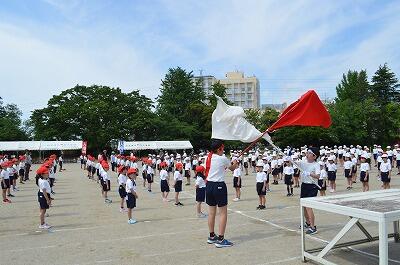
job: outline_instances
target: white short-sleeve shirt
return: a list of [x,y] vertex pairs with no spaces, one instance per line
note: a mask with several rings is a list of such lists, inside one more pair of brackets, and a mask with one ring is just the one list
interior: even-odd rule
[[226,168],[230,166],[230,160],[224,156],[216,155],[218,154],[213,154],[211,160],[210,169],[208,174],[207,181],[214,182],[224,182],[225,172]]

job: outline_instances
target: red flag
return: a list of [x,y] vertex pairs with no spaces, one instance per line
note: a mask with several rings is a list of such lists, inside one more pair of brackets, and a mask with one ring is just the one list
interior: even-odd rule
[[283,127],[292,126],[319,126],[327,128],[331,125],[331,118],[328,112],[323,104],[314,90],[309,90],[308,92],[301,96],[301,98],[286,108],[281,114],[279,118],[272,126],[267,129],[268,132],[271,132],[275,130]]

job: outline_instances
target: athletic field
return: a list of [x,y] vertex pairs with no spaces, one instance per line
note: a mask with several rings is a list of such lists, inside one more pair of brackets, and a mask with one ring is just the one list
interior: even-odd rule
[[[272,192],[267,194],[267,210],[257,211],[258,199],[255,189],[255,175],[243,176],[242,201],[232,203],[233,193],[231,174],[226,174],[229,194],[229,214],[226,238],[234,242],[234,246],[230,248],[220,249],[206,243],[208,234],[207,219],[198,219],[195,213],[194,186],[183,186],[184,191],[181,195],[181,201],[185,207],[175,207],[172,201],[167,203],[162,202],[157,179],[151,194],[143,189],[141,175],[137,180],[139,198],[133,216],[139,223],[132,225],[127,225],[127,214],[119,212],[119,196],[117,190],[116,173],[112,173],[112,190],[110,194],[113,204],[105,204],[97,183],[86,178],[86,172],[80,169],[78,164],[65,164],[66,170],[56,175],[55,192],[53,205],[48,211],[50,215],[45,221],[54,227],[50,231],[38,229],[39,213],[34,175],[35,165],[30,175],[31,181],[19,186],[20,190],[10,205],[0,204],[0,264],[187,264],[303,264],[301,260],[301,241],[298,227],[300,223],[299,189],[295,188],[295,197],[286,197],[286,186],[282,184],[277,186],[271,185]],[[378,264],[378,243],[376,242],[333,251],[326,258],[338,264]],[[318,211],[316,215],[317,235],[307,237],[307,247],[324,246],[326,241],[334,237],[347,221],[345,217]],[[391,238],[389,245],[390,264],[400,264],[400,244],[395,244]],[[339,166],[337,182],[338,193],[347,192],[343,169]],[[373,168],[370,177],[371,190],[380,189],[380,183],[376,178],[376,168]],[[356,226],[345,239],[360,239],[364,237]],[[377,236],[378,224],[360,221],[373,233]],[[392,174],[392,187],[400,188],[400,176]],[[361,183],[356,183],[352,192],[361,191]],[[169,198],[173,199],[174,193],[170,193]],[[389,233],[393,229],[390,224]]]

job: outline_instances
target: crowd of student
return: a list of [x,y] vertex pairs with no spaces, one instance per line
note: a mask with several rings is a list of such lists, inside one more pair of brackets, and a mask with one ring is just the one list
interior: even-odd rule
[[[227,204],[227,189],[225,183],[225,172],[228,167],[232,171],[235,193],[234,202],[241,201],[241,189],[244,177],[251,171],[255,174],[256,190],[259,200],[258,210],[266,209],[266,194],[272,190],[270,184],[277,185],[283,182],[286,186],[287,196],[294,196],[294,189],[301,186],[300,197],[315,197],[319,192],[322,197],[327,189],[332,193],[336,191],[337,169],[342,168],[348,191],[352,190],[354,184],[359,180],[363,186],[363,191],[369,191],[370,170],[372,166],[377,167],[379,173],[377,177],[382,183],[382,189],[390,188],[392,169],[396,166],[400,175],[400,148],[396,144],[393,149],[389,145],[384,150],[376,144],[371,150],[367,147],[356,146],[312,147],[302,147],[297,149],[288,147],[283,150],[256,150],[242,154],[238,151],[225,152],[222,141],[214,141],[209,152],[196,154],[162,153],[158,155],[152,154],[139,159],[134,154],[124,155],[112,153],[109,158],[104,151],[96,157],[89,155],[80,155],[81,168],[86,171],[87,177],[98,183],[105,203],[112,203],[108,196],[113,184],[110,171],[115,171],[118,175],[116,180],[120,201],[120,212],[128,214],[128,223],[133,224],[137,222],[131,215],[138,199],[137,178],[141,173],[143,188],[151,193],[155,181],[159,186],[163,202],[169,202],[168,196],[171,188],[175,191],[174,203],[178,208],[184,205],[178,200],[185,180],[185,185],[191,185],[191,178],[195,178],[196,197],[196,211],[199,218],[209,217],[210,236],[207,241],[221,247],[230,246],[231,242],[224,239],[224,226],[217,237],[214,232],[216,208],[225,209]],[[36,183],[38,187],[38,199],[40,210],[40,228],[47,229],[52,227],[45,222],[46,211],[51,204],[57,166],[62,167],[62,158],[51,154],[36,172]],[[16,157],[0,156],[1,182],[3,203],[11,203],[12,192],[18,192],[17,181],[18,177],[21,184],[29,180],[29,169],[27,169],[27,159],[31,160],[29,154]],[[305,208],[307,234],[317,233],[312,209]],[[226,208],[220,216],[220,222],[226,225]],[[208,214],[202,212],[202,202],[209,204]]]

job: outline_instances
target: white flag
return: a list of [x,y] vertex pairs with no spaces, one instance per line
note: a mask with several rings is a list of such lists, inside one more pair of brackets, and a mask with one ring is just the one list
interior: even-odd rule
[[[244,111],[242,107],[234,106],[230,106],[225,103],[221,98],[217,96],[217,106],[212,115],[212,138],[220,139],[225,140],[239,140],[243,142],[252,142],[260,137],[261,137],[262,133],[246,120]],[[263,138],[270,142],[271,140],[270,136],[266,133]]]

